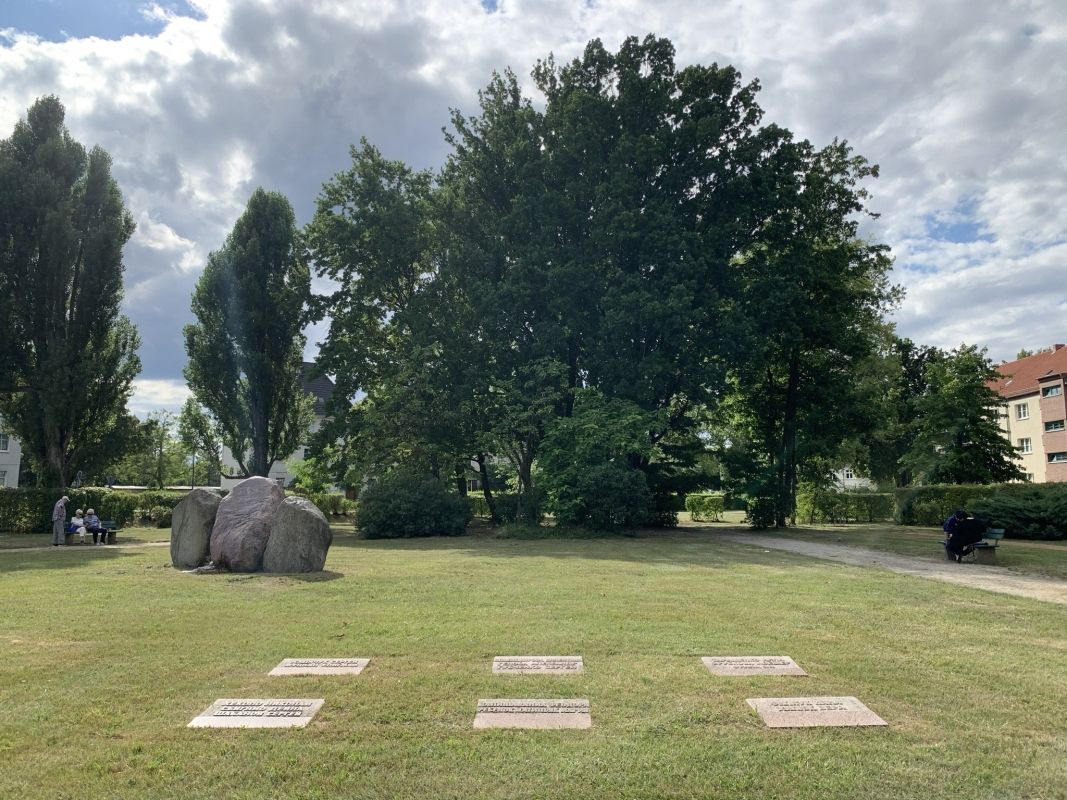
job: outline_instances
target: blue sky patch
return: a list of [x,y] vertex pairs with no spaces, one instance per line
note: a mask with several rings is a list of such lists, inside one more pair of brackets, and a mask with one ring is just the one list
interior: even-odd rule
[[[11,28],[38,36],[42,39],[59,42],[71,38],[94,37],[109,39],[118,39],[129,34],[154,34],[163,28],[162,22],[145,18],[140,10],[148,4],[145,0],[4,0],[0,9],[0,29]],[[161,0],[157,5],[183,15],[197,16],[195,10],[184,0]]]

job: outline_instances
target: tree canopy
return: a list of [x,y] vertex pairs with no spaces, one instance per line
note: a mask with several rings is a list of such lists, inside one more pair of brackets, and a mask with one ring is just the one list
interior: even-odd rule
[[71,137],[64,124],[65,109],[56,97],[43,97],[32,106],[9,138],[0,142],[0,376],[0,412],[20,439],[26,455],[34,462],[39,481],[64,487],[75,469],[91,473],[123,453],[131,426],[125,407],[139,368],[137,331],[120,310],[123,293],[122,249],[133,233],[134,224],[111,173],[111,157],[100,148],[86,149]]
[[310,277],[291,205],[282,194],[256,189],[222,248],[212,253],[193,293],[192,310],[198,322],[183,329],[189,361],[183,372],[197,400],[212,413],[224,444],[229,448],[244,475],[267,475],[273,463],[292,454],[305,439],[312,417],[312,400],[303,393],[303,328],[310,291]]

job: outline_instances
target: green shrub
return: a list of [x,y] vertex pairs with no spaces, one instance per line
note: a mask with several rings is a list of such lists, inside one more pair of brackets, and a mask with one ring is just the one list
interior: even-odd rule
[[306,495],[307,499],[315,505],[325,516],[341,516],[353,514],[357,504],[340,493],[313,492]]
[[704,492],[685,495],[685,510],[689,512],[693,521],[720,521],[722,514],[725,510],[725,493],[719,492]]
[[898,489],[894,492],[896,499],[896,522],[907,525],[938,526],[957,509],[969,509],[978,501],[988,498],[1001,491],[1013,491],[1024,484],[1000,485],[935,485]]
[[590,466],[580,474],[570,473],[571,483],[556,486],[549,494],[547,506],[560,524],[584,525],[601,530],[617,527],[631,528],[647,524],[650,516],[650,497],[644,472],[632,470],[613,462]]
[[895,499],[893,494],[861,491],[843,491],[805,486],[800,489],[797,498],[797,521],[808,524],[827,523],[874,522],[894,519]]
[[149,518],[158,528],[170,528],[172,523],[172,509],[164,506],[155,506],[150,509]]
[[470,507],[466,498],[452,491],[449,485],[434,478],[398,470],[388,474],[364,489],[360,494],[355,525],[360,534],[369,539],[464,534],[470,515]]
[[1005,537],[1033,539],[1067,539],[1067,484],[1028,484],[1022,487],[1014,487],[1009,491],[1003,491],[975,502],[971,510],[974,515],[988,523],[990,527],[1005,529]]

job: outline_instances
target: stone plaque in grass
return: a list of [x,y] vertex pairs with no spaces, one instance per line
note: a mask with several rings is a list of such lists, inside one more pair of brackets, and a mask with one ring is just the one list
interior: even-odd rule
[[189,723],[188,727],[235,728],[272,728],[305,727],[324,704],[324,699],[221,699],[216,701],[203,712]]
[[270,671],[270,675],[359,675],[370,661],[366,658],[348,659],[327,658],[323,659],[311,658],[286,658]]
[[474,722],[474,729],[501,728],[558,729],[583,729],[591,727],[590,706],[588,699],[483,699],[478,701],[477,713]]
[[581,656],[498,656],[493,659],[492,673],[497,674],[576,674],[583,672],[583,661]]
[[723,676],[748,676],[775,675],[806,676],[807,674],[793,659],[787,656],[713,656],[702,658],[702,662],[712,674]]
[[855,697],[793,697],[789,698],[759,698],[746,701],[759,715],[768,727],[782,728],[832,726],[886,726],[886,722],[867,707]]

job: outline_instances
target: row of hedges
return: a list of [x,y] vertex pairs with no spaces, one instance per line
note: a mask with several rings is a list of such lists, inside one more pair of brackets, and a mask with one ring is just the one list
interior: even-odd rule
[[0,490],[0,530],[23,533],[32,532],[48,532],[51,528],[51,515],[55,502],[64,494],[68,495],[67,518],[77,509],[93,508],[101,519],[113,520],[121,527],[134,522],[150,521],[162,527],[170,527],[170,510],[186,496],[187,491],[132,491],[90,487],[77,489],[21,488]]
[[350,516],[355,514],[357,506],[355,501],[347,499],[342,493],[311,493],[305,496],[327,516]]
[[707,492],[701,493],[686,494],[684,502],[685,510],[689,512],[693,521],[720,521],[726,506],[726,497],[724,492]]
[[797,496],[797,520],[806,524],[826,523],[876,522],[893,520],[895,515],[895,496],[890,493],[864,492],[843,492],[821,489],[802,489]]

